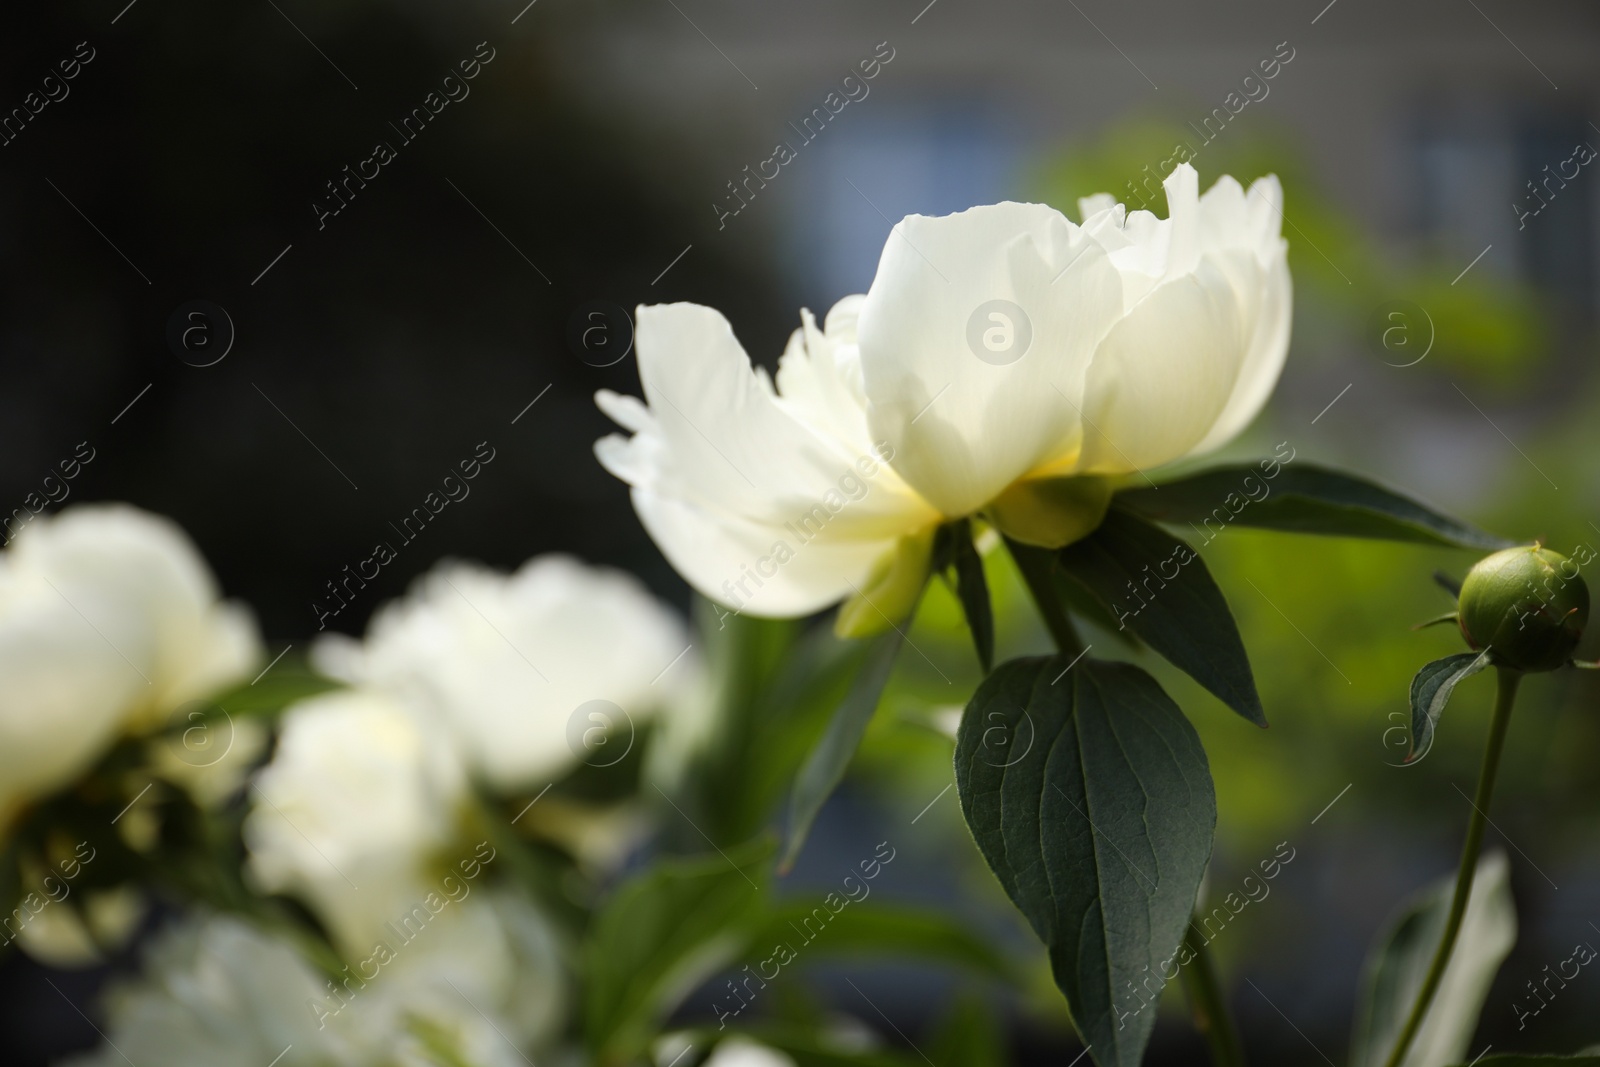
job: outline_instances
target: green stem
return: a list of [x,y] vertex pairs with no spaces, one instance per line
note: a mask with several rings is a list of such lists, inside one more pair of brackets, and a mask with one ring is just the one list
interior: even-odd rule
[[1005,542],[1023,577],[1046,625],[1061,653],[1074,656],[1084,649],[1070,619],[1062,606],[1054,584],[1054,554],[1050,550],[1022,544],[1006,537]]
[[1193,957],[1181,970],[1184,988],[1189,1001],[1194,1025],[1207,1042],[1213,1064],[1217,1067],[1243,1067],[1245,1060],[1241,1043],[1205,940],[1199,935],[1192,921],[1185,933],[1184,943]]
[[1398,1067],[1404,1060],[1421,1026],[1441,982],[1461,927],[1474,880],[1499,763],[1521,673],[1506,667],[1497,669],[1497,693],[1490,733],[1483,759],[1452,901],[1442,938],[1406,1023],[1386,1063],[1386,1067]]

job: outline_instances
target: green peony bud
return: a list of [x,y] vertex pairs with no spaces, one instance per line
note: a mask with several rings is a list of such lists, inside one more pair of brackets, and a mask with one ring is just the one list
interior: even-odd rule
[[1459,600],[1459,625],[1468,644],[1476,651],[1488,647],[1494,660],[1502,665],[1528,672],[1552,671],[1569,663],[1579,641],[1589,613],[1589,593],[1574,561],[1537,544],[1506,549],[1484,558],[1471,569],[1462,585]]

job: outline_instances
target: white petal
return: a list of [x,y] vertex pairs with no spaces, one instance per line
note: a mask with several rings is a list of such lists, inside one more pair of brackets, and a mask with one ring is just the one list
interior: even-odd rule
[[158,724],[180,704],[247,676],[261,655],[253,618],[243,606],[218,602],[215,583],[198,552],[183,531],[167,520],[124,505],[77,505],[26,524],[0,562],[0,674],[7,682],[0,694],[0,825],[16,803],[67,784],[105,750],[117,735]]
[[597,699],[612,702],[630,719],[641,722],[666,700],[683,673],[677,663],[689,643],[681,620],[657,601],[634,576],[610,569],[589,567],[568,556],[535,557],[510,577],[472,564],[444,563],[420,579],[406,599],[383,606],[373,619],[362,655],[344,666],[364,685],[381,689],[451,733],[472,768],[499,787],[513,789],[558,775],[578,764],[586,754],[572,746],[568,727],[580,706]]
[[706,1062],[705,1067],[795,1067],[795,1061],[788,1055],[744,1037],[734,1036],[718,1043],[713,1054]]
[[[75,604],[84,599],[118,605],[124,616],[137,619],[138,636],[111,639],[125,656],[144,664],[136,649],[147,645],[151,659],[144,672],[151,684],[140,707],[130,710],[132,726],[152,726],[179,704],[246,676],[261,657],[260,639],[248,610],[241,605],[219,605],[215,580],[190,538],[172,521],[122,504],[74,506],[51,518],[34,521],[18,537],[12,552],[17,570],[35,573]],[[78,605],[98,625],[93,613]]]
[[1236,296],[1225,275],[1206,261],[1197,272],[1160,285],[1109,332],[1090,367],[1084,404],[1088,429],[1080,468],[1091,473],[1119,473],[1149,469],[1183,456],[1209,432],[1232,392],[1243,347]]
[[1197,173],[1188,163],[1182,163],[1163,182],[1168,202],[1168,220],[1171,230],[1163,278],[1169,280],[1194,271],[1199,261],[1202,244],[1202,222]]
[[[868,435],[856,348],[850,341],[857,301],[848,299],[835,308],[824,331],[806,314],[781,361],[776,389],[752,368],[725,319],[712,309],[686,304],[639,308],[636,339],[642,381],[650,401],[648,423],[636,410],[618,411],[637,430],[632,438],[609,437],[597,443],[596,453],[606,468],[633,486],[636,510],[665,555],[700,593],[731,607],[769,615],[810,612],[839,599],[901,535],[937,520],[937,516],[875,452]],[[759,592],[746,575],[784,541],[782,572]]]
[[1285,259],[1280,253],[1275,263],[1257,273],[1257,291],[1247,347],[1231,396],[1209,433],[1191,450],[1190,455],[1209,451],[1226,443],[1245,429],[1264,405],[1279,379],[1288,352],[1292,314],[1292,283]]
[[722,513],[714,514],[691,503],[636,488],[631,497],[642,523],[674,567],[701,594],[741,613],[759,617],[798,617],[819,611],[851,594],[865,582],[874,562],[894,547],[895,540],[826,537],[835,516],[823,502],[781,524],[759,523]]
[[1115,196],[1109,193],[1099,193],[1078,199],[1080,218],[1086,226],[1095,215],[1115,209],[1118,205]]
[[1254,237],[1258,251],[1264,258],[1278,251],[1282,245],[1281,234],[1284,198],[1281,184],[1275,175],[1267,175],[1253,182],[1246,196],[1246,202],[1251,223],[1250,233]]
[[299,893],[315,908],[345,951],[364,955],[383,933],[382,924],[404,913],[427,888],[427,864],[454,839],[466,783],[447,741],[392,699],[371,689],[337,690],[299,702],[288,709],[272,762],[260,772],[244,828],[252,875],[264,889]]
[[339,1019],[320,1019],[307,1005],[340,1004],[326,985],[327,979],[285,940],[270,936],[236,918],[208,915],[185,918],[164,928],[147,946],[141,976],[108,997],[105,1044],[89,1056],[62,1061],[72,1067],[126,1067],[130,1063],[168,1067],[240,1067],[253,1063],[267,1064],[292,1044],[292,1063],[354,1064],[358,1061],[339,1033]]
[[659,438],[652,436],[641,439],[638,435],[633,440],[621,434],[612,433],[596,441],[594,447],[596,458],[607,472],[631,485],[646,483],[652,479],[660,461],[651,459],[646,453],[654,443],[659,451]]
[[360,641],[351,636],[335,632],[324,632],[316,640],[311,649],[310,658],[312,667],[319,673],[329,678],[348,684],[355,684],[363,679],[364,650]]
[[839,299],[827,314],[824,331],[829,340],[841,344],[855,344],[857,340],[857,326],[861,309],[865,299],[865,294],[855,294]]
[[[1092,384],[1085,412],[1098,426],[1079,461],[1049,473],[1071,473],[1073,468],[1112,473],[1150,467],[1218,447],[1237,434],[1258,412],[1276,383],[1287,353],[1292,291],[1280,232],[1282,191],[1275,177],[1262,178],[1246,193],[1232,177],[1222,177],[1201,197],[1194,168],[1180,163],[1165,180],[1170,218],[1162,219],[1138,210],[1120,221],[1115,211],[1099,211],[1085,227],[1108,251],[1121,276],[1127,319],[1108,335],[1090,375]],[[1199,287],[1172,287],[1186,279]]]
[[1238,251],[1207,253],[1227,274],[1238,295],[1247,342],[1233,392],[1212,429],[1190,454],[1202,453],[1221,446],[1241,432],[1253,420],[1274,389],[1286,360],[1292,323],[1292,283],[1286,260],[1287,244],[1280,235],[1282,192],[1276,177],[1270,175],[1253,183],[1249,192],[1244,194],[1230,177],[1221,179],[1206,196],[1206,224],[1213,246],[1231,245]]
[[241,602],[225,601],[210,606],[193,619],[187,640],[186,656],[171,660],[163,711],[170,710],[185,702],[211,696],[223,687],[248,677],[262,661],[262,641],[252,610]]
[[[833,335],[818,329],[811,313],[802,309],[802,327],[793,333],[779,362],[776,386],[786,407],[810,425],[849,445],[862,455],[872,451],[859,370],[859,360],[853,341],[855,321],[850,315],[840,318],[830,314]],[[841,335],[851,338],[847,343],[837,340]]]
[[[113,604],[102,603],[76,590],[79,608],[74,608],[53,589],[14,573],[0,574],[0,677],[6,681],[0,688],[0,834],[20,804],[71,782],[108,748],[121,731],[128,709],[145,697],[149,686],[144,676],[152,669],[147,649],[134,645],[137,622]],[[137,659],[130,662],[110,643],[117,640]]]
[[648,409],[638,398],[616,393],[610,390],[603,389],[597,391],[595,395],[596,404],[602,412],[630,432],[638,432],[653,426],[654,420]]
[[1123,309],[1129,312],[1160,284],[1192,272],[1197,265],[1203,241],[1201,212],[1197,174],[1189,164],[1180,164],[1162,182],[1168,201],[1168,218],[1162,219],[1147,211],[1130,211],[1119,230],[1100,220],[1092,232],[1111,254],[1111,260],[1121,273],[1123,284]]
[[[655,488],[712,504],[732,513],[777,524],[806,511],[851,472],[860,455],[855,442],[842,441],[804,419],[806,408],[787,404],[762,387],[724,317],[712,309],[686,304],[639,308],[636,340],[642,381],[670,463],[656,470],[663,478]],[[871,493],[842,517],[842,524],[869,537],[903,532],[904,493]]]
[[[891,234],[861,313],[858,331],[872,433],[894,445],[894,466],[916,490],[947,516],[966,515],[986,504],[1020,476],[1074,455],[1082,433],[1078,412],[1083,376],[1096,345],[1122,311],[1122,283],[1101,246],[1053,209],[1043,205],[1003,203],[940,218],[909,216]],[[1008,325],[1015,345],[1026,327],[1032,337],[1022,355],[1009,363],[1003,350],[980,359],[986,327],[1002,345]]]

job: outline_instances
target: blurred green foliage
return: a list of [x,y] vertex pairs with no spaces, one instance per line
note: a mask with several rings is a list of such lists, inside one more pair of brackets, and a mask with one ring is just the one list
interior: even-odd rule
[[[1078,197],[1105,190],[1134,207],[1142,196],[1148,209],[1165,216],[1165,198],[1158,192],[1162,166],[1181,145],[1193,152],[1203,191],[1221,175],[1231,174],[1247,186],[1257,175],[1277,174],[1285,190],[1283,235],[1289,240],[1289,263],[1296,287],[1298,318],[1349,332],[1374,324],[1363,321],[1382,303],[1402,298],[1423,306],[1432,318],[1438,335],[1431,359],[1499,387],[1513,385],[1551,350],[1546,311],[1532,288],[1508,284],[1485,273],[1471,273],[1451,284],[1461,265],[1425,253],[1413,263],[1395,262],[1366,231],[1368,227],[1341,206],[1336,191],[1326,190],[1292,136],[1259,122],[1252,128],[1231,127],[1208,144],[1182,123],[1156,117],[1118,123],[1094,142],[1072,146],[1041,164],[1037,180],[1041,197],[1073,215]],[[1367,333],[1381,337],[1382,327]]]

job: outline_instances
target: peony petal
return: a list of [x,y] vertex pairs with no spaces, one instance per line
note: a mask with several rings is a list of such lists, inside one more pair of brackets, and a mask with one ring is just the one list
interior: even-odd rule
[[640,722],[667,699],[681,677],[677,663],[689,644],[682,622],[655,599],[637,579],[623,572],[587,566],[568,556],[545,556],[532,559],[511,577],[474,565],[448,561],[419,579],[408,598],[382,606],[372,622],[364,648],[356,655],[341,641],[318,653],[319,662],[329,657],[359,685],[383,691],[450,734],[473,769],[500,789],[516,789],[563,774],[585,757],[573,748],[568,726],[581,705],[597,700],[609,701]]
[[1242,431],[1254,418],[1274,389],[1286,360],[1292,322],[1292,283],[1287,264],[1287,243],[1280,235],[1282,191],[1275,175],[1255,181],[1246,194],[1231,177],[1222,177],[1202,201],[1209,243],[1214,247],[1234,247],[1237,251],[1210,255],[1229,277],[1239,298],[1248,341],[1233,392],[1210,432],[1189,454],[1199,454],[1221,446]]
[[[21,803],[64,786],[90,766],[120,734],[129,708],[148,695],[149,650],[134,643],[138,620],[119,613],[119,607],[94,600],[76,589],[77,608],[67,602],[59,593],[25,575],[0,574],[0,675],[6,682],[0,689],[0,834]],[[119,641],[134,659],[126,661],[111,641]]]
[[794,332],[779,363],[777,386],[785,405],[813,426],[824,429],[831,436],[850,444],[859,455],[872,452],[859,371],[859,361],[854,345],[855,318],[852,314],[838,315],[839,309],[848,301],[859,306],[859,298],[846,298],[830,312],[828,330],[819,330],[811,313],[802,309],[802,328]]
[[[84,600],[116,606],[115,615],[135,620],[137,634],[110,638],[130,659],[145,664],[136,648],[148,646],[150,659],[143,671],[150,684],[138,707],[130,709],[130,725],[140,728],[155,725],[182,702],[206,695],[206,691],[245,677],[261,657],[261,643],[252,617],[243,605],[218,605],[216,582],[190,537],[173,521],[126,505],[80,505],[24,528],[11,552],[17,569],[38,575],[74,604]],[[85,607],[86,617],[100,621]]]
[[[1180,163],[1164,181],[1171,216],[1163,221],[1146,212],[1131,212],[1120,227],[1114,212],[1100,212],[1086,226],[1121,273],[1126,318],[1109,336],[1091,371],[1091,395],[1084,411],[1097,426],[1076,469],[1110,474],[1147,468],[1218,447],[1237,434],[1255,416],[1276,383],[1286,355],[1291,297],[1284,243],[1279,234],[1282,192],[1275,178],[1260,179],[1247,194],[1232,177],[1222,177],[1201,197],[1194,168]],[[1200,287],[1172,288],[1186,279]]]
[[390,697],[370,689],[356,688],[325,693],[294,704],[287,710],[272,761],[259,773],[242,831],[250,852],[250,875],[264,890],[300,893],[317,911],[341,949],[355,958],[385,934],[383,923],[397,919],[430,887],[430,862],[456,840],[467,784],[456,753],[433,724],[418,718]]
[[816,498],[849,467],[854,458],[845,448],[799,420],[762,386],[725,318],[713,309],[687,304],[638,308],[636,335],[641,381],[672,463],[663,489],[706,501],[732,513],[777,520],[797,504]]
[[602,412],[628,431],[636,433],[654,426],[654,420],[645,404],[636,397],[616,393],[610,390],[602,389],[596,392],[595,397],[596,403]]
[[1103,212],[1113,211],[1118,205],[1115,196],[1110,193],[1098,193],[1078,200],[1080,218],[1087,227],[1091,219]]
[[[597,400],[636,434],[627,440],[615,434],[597,443],[596,455],[607,469],[633,486],[635,509],[665,555],[699,592],[727,606],[765,616],[812,612],[841,598],[902,535],[934,523],[939,516],[910,490],[870,442],[853,331],[855,298],[837,304],[823,331],[807,313],[782,358],[776,388],[753,369],[725,319],[712,309],[686,304],[639,308],[637,342],[642,380],[651,402],[648,411],[608,394]],[[751,568],[772,569],[767,582]]]
[[1236,296],[1224,273],[1205,260],[1197,272],[1160,285],[1111,330],[1097,352],[1088,375],[1084,405],[1085,419],[1089,424],[1080,468],[1087,473],[1109,474],[1146,470],[1182,456],[1208,434],[1231,394],[1243,345]]
[[828,607],[864,584],[875,563],[896,547],[899,539],[830,539],[824,536],[833,516],[824,502],[782,524],[758,523],[723,514],[713,514],[692,504],[639,489],[633,490],[634,507],[645,527],[674,568],[702,595],[747,615],[778,618],[808,615]]
[[865,301],[865,294],[855,294],[841,298],[836,302],[826,315],[824,332],[829,339],[838,344],[857,344],[857,328],[861,309]]
[[1248,344],[1231,396],[1209,433],[1191,450],[1190,455],[1206,452],[1225,444],[1245,429],[1264,405],[1276,385],[1287,357],[1292,322],[1292,283],[1285,258],[1280,254],[1274,264],[1259,272]]
[[[860,315],[859,344],[873,437],[887,439],[894,448],[894,466],[910,485],[946,516],[962,516],[981,508],[1017,479],[1041,467],[1068,461],[1079,447],[1082,380],[1096,345],[1122,311],[1122,282],[1101,246],[1051,207],[1035,204],[1002,203],[939,218],[909,215],[892,232]],[[1032,334],[1019,358],[985,351],[985,329],[1001,344],[1009,324],[1013,345]]]

